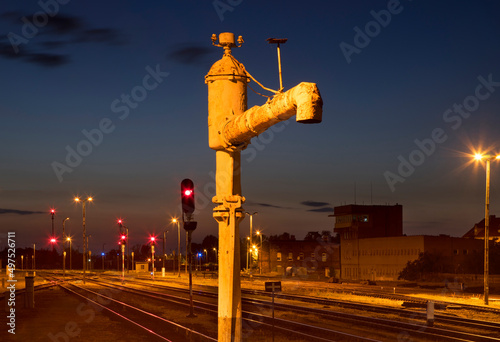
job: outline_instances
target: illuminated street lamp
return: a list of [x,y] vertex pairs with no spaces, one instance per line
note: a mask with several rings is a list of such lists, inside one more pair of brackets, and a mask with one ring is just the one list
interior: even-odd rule
[[218,253],[217,248],[214,247],[213,249],[215,252],[216,259],[217,271],[218,269]]
[[67,241],[69,241],[69,248],[70,246],[69,252],[70,266],[70,270],[72,270],[72,253],[71,240],[72,242],[71,237],[67,237],[66,240]]
[[82,216],[83,236],[83,282],[85,285],[85,275],[87,262],[86,247],[86,243],[85,245],[86,239],[86,221],[85,223],[86,217],[86,213],[85,206],[87,202],[92,202],[94,198],[90,197],[89,196],[86,200],[82,200],[78,197],[75,197],[74,200],[77,203],[82,203]]
[[485,248],[484,255],[484,304],[488,306],[489,288],[489,209],[490,175],[490,162],[493,160],[500,160],[500,155],[494,156],[490,155],[486,155],[476,154],[475,159],[479,161],[483,160],[486,161],[486,185],[485,208],[485,228],[484,237],[485,241],[484,250]]
[[250,237],[247,236],[247,246],[246,244],[247,248],[247,263],[246,267],[248,271],[249,269],[249,261],[250,249],[249,251],[250,247]]
[[256,236],[257,234],[260,238],[260,253],[258,253],[258,258],[259,270],[259,274],[262,274],[262,256],[261,256],[263,248],[262,241],[262,235],[260,231],[256,231]]
[[[252,245],[253,243],[253,234],[252,230],[253,226],[253,216],[259,213],[256,212],[252,213],[252,214],[248,212],[245,212],[246,215],[250,216],[250,235],[249,233],[250,240],[249,244]],[[251,270],[251,266],[250,264],[250,269],[248,267],[249,266],[247,262],[247,270]],[[248,258],[247,256],[247,260],[248,262]],[[249,253],[249,251],[246,252]]]
[[180,250],[180,223],[178,219],[177,218],[173,218],[172,221],[172,223],[177,224],[178,232],[178,273],[179,271],[178,277],[180,277],[181,260],[180,255],[181,257]]

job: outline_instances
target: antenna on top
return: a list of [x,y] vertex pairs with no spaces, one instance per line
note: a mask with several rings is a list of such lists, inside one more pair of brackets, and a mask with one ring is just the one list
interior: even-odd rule
[[280,44],[283,44],[287,42],[287,38],[268,38],[267,40],[269,44],[277,44],[278,65],[279,69],[279,76],[280,86],[279,90],[280,92],[283,90],[282,79],[281,63],[280,50]]

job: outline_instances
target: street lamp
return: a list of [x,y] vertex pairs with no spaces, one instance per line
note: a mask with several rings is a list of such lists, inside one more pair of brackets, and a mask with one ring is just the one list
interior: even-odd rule
[[82,203],[82,212],[83,240],[83,283],[85,284],[86,261],[86,246],[85,242],[86,238],[86,225],[85,219],[86,221],[86,215],[85,206],[87,202],[92,202],[94,198],[90,197],[89,196],[86,200],[82,200],[78,197],[75,197],[74,200],[77,203]]
[[69,241],[69,245],[70,247],[69,252],[70,266],[70,270],[72,270],[72,253],[71,240],[72,242],[71,237],[67,237],[66,240],[67,241]]
[[486,184],[485,207],[485,224],[484,239],[485,241],[484,250],[485,248],[484,255],[484,304],[488,306],[489,288],[489,209],[490,175],[490,162],[493,160],[500,160],[500,155],[494,156],[490,155],[486,155],[476,154],[475,159],[479,161],[483,160],[486,161]]
[[178,269],[179,273],[178,277],[182,276],[180,274],[181,263],[180,254],[180,223],[178,219],[177,218],[173,218],[172,221],[172,223],[177,224],[178,232]]
[[214,247],[213,249],[215,252],[216,259],[217,271],[218,273],[218,253],[217,248]]
[[247,236],[247,242],[246,246],[247,252],[246,254],[247,258],[247,264],[246,266],[248,272],[249,269],[249,257],[250,249],[249,251],[250,247],[250,237]]
[[[253,237],[252,233],[253,221],[253,216],[257,214],[257,212],[252,213],[252,214],[248,212],[245,212],[246,215],[250,216],[250,235],[249,233],[250,241],[250,245],[253,244]],[[248,268],[248,262],[247,264],[247,270]],[[248,260],[248,255],[247,257],[247,262]],[[248,254],[248,249],[247,252]]]
[[260,238],[260,253],[258,255],[259,270],[259,274],[262,274],[262,253],[263,249],[262,240],[262,235],[260,231],[256,231],[256,233]]
[[163,233],[163,238],[162,251],[163,255],[162,260],[163,260],[162,269],[163,276],[164,276],[165,266],[165,261],[166,257],[165,250],[166,238],[166,234],[168,231],[169,230],[165,230]]

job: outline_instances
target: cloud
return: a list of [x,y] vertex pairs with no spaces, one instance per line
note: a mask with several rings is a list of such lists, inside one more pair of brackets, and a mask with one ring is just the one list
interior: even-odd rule
[[169,53],[167,57],[179,63],[184,64],[190,65],[203,64],[206,62],[204,58],[210,54],[217,52],[217,49],[209,48],[211,47],[190,45],[189,46],[179,47],[175,48],[173,52]]
[[43,214],[46,212],[38,211],[28,211],[24,210],[8,209],[4,209],[0,208],[0,214],[13,214],[24,215],[39,214]]
[[277,208],[282,209],[286,209],[285,207],[274,205],[266,203],[253,203],[256,205],[266,207]]
[[321,208],[315,209],[310,209],[306,211],[313,212],[318,212],[322,213],[329,212],[334,212],[334,208],[330,207],[325,207]]
[[31,54],[27,55],[27,59],[32,63],[34,63],[42,66],[53,67],[60,66],[69,62],[69,58],[67,55],[47,54],[40,53],[38,54]]
[[[118,30],[111,28],[93,28],[89,26],[79,17],[59,14],[53,17],[48,17],[47,23],[43,26],[36,27],[32,24],[37,29],[36,34],[28,38],[24,37],[22,32],[23,28],[26,23],[20,18],[25,18],[31,22],[33,15],[24,15],[19,12],[5,12],[0,14],[0,18],[4,18],[12,24],[9,33],[0,34],[0,57],[11,59],[17,59],[23,62],[39,65],[45,67],[58,67],[68,63],[71,61],[70,55],[63,50],[69,46],[77,44],[104,44],[116,46],[126,44],[128,40],[123,33]],[[13,46],[9,39],[9,34],[17,35],[20,39],[12,43],[17,45]],[[58,53],[48,53],[45,51],[58,49]]]
[[303,205],[313,207],[320,207],[328,205],[330,205],[330,203],[324,202],[308,201],[304,201],[300,203]]

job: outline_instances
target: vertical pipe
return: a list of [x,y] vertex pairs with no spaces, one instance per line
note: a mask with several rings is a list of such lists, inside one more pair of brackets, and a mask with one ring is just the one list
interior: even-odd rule
[[280,45],[278,42],[277,47],[278,62],[279,72],[279,76],[280,86],[279,90],[281,91],[283,89],[282,78],[281,60],[280,53]]

